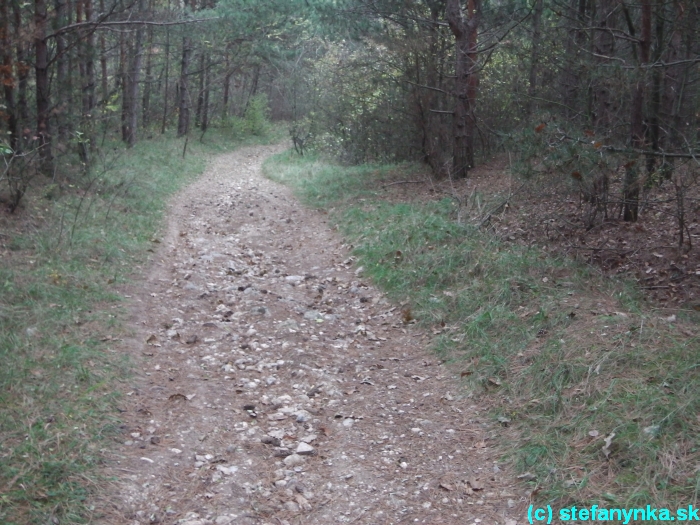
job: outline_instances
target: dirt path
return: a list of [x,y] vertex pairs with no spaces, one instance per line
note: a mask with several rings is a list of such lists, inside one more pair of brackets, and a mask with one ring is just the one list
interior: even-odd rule
[[218,157],[200,180],[179,194],[173,204],[167,229],[149,275],[134,294],[134,338],[123,346],[143,367],[122,404],[127,424],[108,471],[117,478],[106,501],[101,502],[102,524],[327,524],[338,523],[383,524],[411,523],[448,524],[494,523],[513,525],[521,514],[522,490],[516,494],[510,478],[499,467],[489,439],[497,431],[461,392],[457,382],[426,348],[429,336],[402,322],[401,312],[366,281],[322,213],[302,208],[287,189],[261,177],[261,161],[279,147],[252,147]]

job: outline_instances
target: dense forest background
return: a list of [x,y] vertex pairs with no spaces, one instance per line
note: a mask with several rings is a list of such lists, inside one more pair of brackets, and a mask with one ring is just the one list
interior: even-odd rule
[[464,177],[481,159],[503,150],[516,156],[515,167],[526,175],[554,170],[570,178],[590,204],[589,221],[616,214],[628,222],[637,220],[641,202],[655,185],[670,179],[676,188],[681,246],[690,189],[694,187],[700,125],[700,45],[698,41],[700,5],[690,0],[452,0],[183,1],[131,0],[0,0],[0,20],[2,107],[3,182],[11,210],[18,205],[30,181],[38,172],[49,178],[71,177],[77,165],[88,171],[103,147],[117,137],[127,145],[172,130],[185,138],[195,131],[202,136],[212,126],[242,130],[267,117],[290,122],[290,132],[298,153],[315,147],[350,163],[414,160],[426,162],[437,176]]

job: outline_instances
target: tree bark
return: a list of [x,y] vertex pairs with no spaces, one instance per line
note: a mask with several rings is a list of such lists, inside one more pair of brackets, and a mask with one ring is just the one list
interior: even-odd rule
[[526,116],[530,116],[533,111],[533,97],[537,94],[538,72],[540,59],[541,35],[541,21],[543,10],[543,0],[535,0],[533,12],[531,47],[531,58],[529,75],[528,98],[526,105]]
[[41,171],[48,176],[54,176],[54,160],[52,152],[50,117],[51,104],[49,74],[49,57],[48,44],[46,36],[47,31],[47,9],[46,0],[35,0],[34,11],[35,36],[34,40],[35,52],[35,77],[37,114],[36,118],[39,155],[41,160]]
[[467,21],[463,17],[460,0],[448,0],[446,6],[446,15],[449,26],[455,38],[455,105],[453,121],[453,176],[457,178],[466,178],[469,170],[474,166],[474,147],[475,107],[478,84],[478,75],[476,71],[477,36],[480,14],[480,0],[468,0],[467,9]]
[[128,142],[129,134],[130,136],[128,117],[130,112],[129,109],[130,102],[129,97],[130,90],[128,84],[129,84],[127,60],[128,55],[126,38],[124,33],[120,33],[120,53],[119,70],[120,86],[122,94],[121,122],[122,142]]
[[190,102],[190,95],[188,85],[188,72],[191,53],[192,42],[189,37],[183,37],[182,55],[179,84],[179,96],[178,107],[179,111],[177,136],[180,137],[187,134],[189,130]]
[[[68,90],[68,68],[66,53],[66,40],[64,35],[59,35],[55,38],[56,54],[56,74],[57,98],[56,102],[58,109],[56,113],[57,131],[59,141],[67,142],[69,133],[66,117],[64,113],[68,106],[68,102],[65,96]],[[55,0],[54,4],[55,14],[53,26],[55,30],[60,28],[69,23],[67,19],[67,5],[65,0]]]
[[142,113],[142,125],[144,129],[148,128],[150,121],[150,101],[153,78],[152,69],[152,54],[153,32],[152,28],[148,28],[148,36],[146,46],[145,84],[143,90]]
[[[637,77],[632,95],[631,112],[631,146],[636,149],[643,149],[645,141],[644,118],[644,104],[646,88],[646,73],[643,66],[649,63],[651,43],[651,21],[652,17],[651,0],[641,0],[642,15],[641,20],[641,35],[638,43],[639,47],[639,67],[636,73]],[[638,217],[639,199],[639,167],[635,165],[630,165],[625,173],[623,192],[623,217],[625,221],[632,222],[636,221]]]
[[586,34],[584,30],[587,10],[587,0],[570,0],[567,16],[569,23],[567,30],[568,36],[565,46],[565,66],[561,78],[561,91],[567,118],[574,118],[578,106],[579,88],[581,83],[582,69],[580,62],[580,51],[583,47],[586,40]]
[[0,0],[0,56],[1,60],[0,73],[0,84],[3,88],[5,103],[5,112],[7,120],[9,144],[11,149],[16,152],[18,151],[20,142],[20,135],[19,122],[15,100],[15,96],[16,82],[14,74],[14,62],[12,54],[9,7],[9,0]]
[[[90,29],[85,35],[84,66],[85,73],[84,82],[82,86],[82,101],[83,117],[84,121],[88,121],[92,120],[92,112],[95,106],[95,89],[96,85],[95,78],[94,53],[95,49],[95,32]],[[91,22],[95,20],[92,0],[82,0],[84,4],[85,20]]]
[[210,90],[210,77],[211,59],[209,54],[207,52],[205,60],[205,66],[203,74],[204,75],[203,98],[203,103],[200,128],[203,134],[207,131],[209,123],[209,112]]
[[595,55],[596,75],[593,81],[593,95],[594,99],[593,122],[594,129],[607,136],[612,132],[613,100],[611,81],[606,75],[605,66],[612,63],[615,52],[615,38],[614,34],[615,24],[615,13],[618,7],[618,0],[600,0],[597,11],[597,30],[593,38],[593,47]]
[[226,46],[224,58],[225,62],[225,71],[223,89],[222,112],[222,118],[225,120],[228,116],[228,112],[230,92],[230,86],[232,74],[230,62],[230,48],[231,44],[230,43]]
[[[130,148],[137,142],[138,117],[139,113],[138,109],[139,91],[139,87],[142,64],[143,51],[144,29],[143,25],[137,26],[129,77],[129,88],[128,125],[128,136],[126,142]],[[143,13],[144,1],[139,0],[138,13]]]
[[[170,28],[166,26],[166,37],[164,53],[165,57],[164,72],[163,108],[163,111],[161,125],[161,134],[164,134],[166,129],[168,112],[168,102],[169,98],[168,94],[169,88],[169,79],[170,57]],[[168,0],[168,12],[170,9],[170,0]]]
[[202,113],[204,102],[205,74],[206,52],[202,51],[200,54],[199,67],[199,86],[197,98],[197,102],[195,120],[195,127],[201,127],[202,119]]
[[[106,38],[103,32],[100,35],[100,48],[101,90],[102,103],[103,105],[107,104],[109,96],[108,83],[108,66],[106,46]],[[105,8],[104,4],[104,0],[100,0],[100,11],[104,12]]]
[[32,133],[22,131],[29,122],[29,108],[27,100],[27,94],[28,88],[30,67],[27,63],[28,52],[23,37],[23,31],[21,23],[21,10],[19,2],[12,2],[14,27],[14,32],[17,76],[18,82],[16,112],[18,129],[21,135],[18,138],[18,151],[22,151],[25,145],[24,143]]

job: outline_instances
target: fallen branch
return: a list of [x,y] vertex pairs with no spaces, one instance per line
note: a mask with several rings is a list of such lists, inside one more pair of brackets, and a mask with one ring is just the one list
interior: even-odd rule
[[501,209],[509,203],[512,197],[516,195],[527,183],[527,181],[521,184],[518,188],[499,204],[495,207],[481,220],[479,224],[479,228],[483,227],[491,218],[494,214],[498,213]]
[[385,188],[389,186],[400,184],[410,184],[414,183],[419,184],[423,184],[426,182],[424,181],[395,181],[397,182],[388,183],[381,186],[383,188]]
[[636,250],[624,250],[612,248],[598,247],[584,247],[580,246],[570,245],[570,248],[578,250],[604,251],[609,251],[616,252],[621,254],[625,254],[634,252]]

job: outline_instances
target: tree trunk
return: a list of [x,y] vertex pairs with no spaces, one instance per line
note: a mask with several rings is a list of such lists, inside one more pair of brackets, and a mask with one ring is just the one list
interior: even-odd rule
[[613,60],[615,52],[615,13],[618,7],[618,0],[601,0],[596,13],[598,29],[593,38],[593,49],[595,54],[596,74],[593,80],[593,125],[595,129],[606,135],[612,133],[613,107],[613,96],[611,82],[606,73],[606,68]]
[[[163,108],[163,111],[161,125],[161,134],[165,133],[167,121],[168,109],[168,102],[169,98],[168,94],[169,88],[169,76],[170,54],[170,28],[166,26],[166,37],[164,53],[165,57],[164,72]],[[168,10],[170,7],[170,0],[168,3]]]
[[50,111],[51,107],[49,73],[49,65],[48,44],[46,36],[47,22],[47,9],[46,0],[35,0],[34,10],[35,35],[34,39],[35,51],[35,75],[37,115],[36,117],[39,154],[41,159],[41,171],[48,176],[54,176],[54,160],[52,152],[50,121]]
[[29,124],[29,109],[27,100],[28,82],[30,67],[27,63],[27,57],[28,53],[23,38],[23,31],[21,21],[21,10],[19,2],[12,2],[14,27],[14,37],[16,46],[16,63],[18,84],[16,112],[17,120],[17,126],[20,133],[18,140],[17,150],[21,152],[24,148],[24,144],[31,134],[27,128],[27,134],[22,130]]
[[469,171],[474,165],[474,151],[475,107],[478,84],[478,76],[476,71],[477,35],[480,13],[480,0],[469,0],[467,9],[468,19],[464,19],[459,0],[448,0],[446,6],[446,13],[449,26],[455,38],[455,54],[456,58],[455,73],[455,107],[453,119],[453,176],[457,178],[463,178],[467,176]]
[[[137,139],[138,117],[139,113],[138,102],[139,98],[138,94],[139,88],[141,70],[143,53],[144,25],[140,25],[136,28],[136,32],[129,78],[129,95],[128,120],[129,134],[126,142],[130,148],[136,143]],[[143,13],[144,0],[139,0],[138,13]]]
[[127,142],[130,134],[129,126],[130,102],[129,96],[130,92],[129,85],[127,58],[130,55],[127,51],[127,43],[124,33],[120,33],[120,55],[119,70],[120,86],[122,94],[121,123],[122,141]]
[[[662,136],[661,138],[660,120],[662,84],[662,77],[665,72],[665,68],[655,68],[652,72],[652,77],[648,121],[648,141],[652,150],[657,151],[661,144]],[[665,17],[664,8],[664,4],[656,0],[655,27],[655,31],[654,62],[661,60],[664,49],[664,21]],[[651,174],[655,169],[657,157],[651,155],[648,156],[646,165],[647,173]]]
[[[109,97],[108,82],[108,67],[106,45],[106,39],[103,31],[100,35],[100,53],[101,83],[101,90],[102,104],[106,105]],[[105,9],[104,4],[104,0],[100,0],[100,11],[104,12]]]
[[[651,42],[651,0],[641,0],[642,13],[641,22],[641,36],[639,42],[639,67],[636,73],[637,77],[632,95],[631,114],[631,144],[633,148],[644,149],[644,103],[646,88],[646,74],[644,66],[649,63]],[[638,217],[639,199],[639,166],[632,165],[627,168],[624,180],[623,197],[623,217],[625,221],[632,222],[636,221]]]
[[[690,67],[677,64],[667,67],[665,74],[666,80],[662,91],[660,111],[669,130],[668,135],[669,147],[678,148],[684,145],[681,138],[682,120],[681,115]],[[686,21],[693,18],[682,5],[681,0],[674,1],[675,19],[672,25],[672,34],[669,40],[668,48],[665,54],[664,62],[671,63],[684,59],[691,61],[693,53],[693,45],[684,46],[683,37],[683,30]],[[686,52],[682,52],[685,46]]]
[[205,63],[204,80],[204,96],[202,112],[201,129],[203,134],[208,129],[209,119],[209,112],[210,90],[210,73],[211,61],[210,56],[211,55],[207,54]]
[[5,103],[5,113],[7,117],[9,145],[13,151],[17,152],[19,148],[20,138],[19,120],[17,114],[17,110],[15,102],[15,94],[16,82],[14,76],[14,68],[12,52],[10,28],[9,3],[10,0],[0,0],[0,57],[1,61],[0,72],[0,83],[3,87]]
[[179,111],[177,136],[180,137],[187,134],[189,130],[190,96],[188,85],[188,72],[191,52],[192,42],[189,37],[183,37],[182,57],[179,84],[179,98],[178,107]]
[[225,62],[225,71],[223,89],[222,119],[227,119],[228,115],[229,100],[230,94],[230,86],[232,74],[230,63],[230,42],[226,47],[224,56]]
[[573,118],[577,111],[582,72],[582,67],[580,63],[580,54],[586,39],[586,34],[584,30],[587,6],[587,0],[571,0],[568,8],[567,19],[569,20],[568,35],[565,46],[564,70],[561,79],[561,92],[563,96],[563,102],[566,107],[566,114],[567,118]]
[[526,105],[526,116],[530,116],[533,112],[534,98],[537,92],[539,61],[540,61],[541,33],[541,21],[543,10],[543,0],[535,0],[535,4],[533,10],[531,49],[531,58],[529,75],[528,98]]
[[[95,106],[95,89],[96,85],[95,76],[94,53],[95,49],[95,32],[92,30],[88,30],[85,36],[84,66],[85,72],[84,82],[82,88],[82,101],[83,117],[89,129],[90,125],[86,122],[92,120],[92,112]],[[92,0],[83,0],[84,4],[85,20],[92,23],[95,19]]]
[[148,28],[148,37],[146,47],[146,54],[145,83],[143,91],[142,112],[143,112],[142,121],[142,125],[144,129],[148,128],[150,121],[150,101],[153,78],[152,71],[152,58],[153,36],[153,32],[152,28]]
[[199,75],[199,86],[197,98],[196,114],[195,119],[195,127],[201,127],[202,117],[202,113],[204,101],[205,77],[205,72],[206,54],[203,50],[200,54]]
[[[56,54],[56,74],[57,98],[56,102],[58,109],[56,114],[58,140],[65,143],[68,139],[69,132],[65,112],[69,106],[65,96],[68,90],[68,75],[66,49],[66,40],[64,35],[59,35],[55,38]],[[54,5],[55,10],[54,29],[58,29],[69,23],[67,19],[67,5],[65,0],[55,0]]]
[[248,96],[245,103],[244,107],[243,114],[247,111],[250,101],[257,93],[260,71],[260,66],[256,65],[253,70],[253,74],[251,87],[248,93]]
[[[95,35],[93,30],[88,29],[79,33],[81,41],[78,46],[79,52],[79,62],[81,93],[81,120],[79,129],[80,133],[78,137],[78,150],[81,160],[87,165],[89,161],[90,152],[95,146],[93,111],[95,106],[95,70],[94,61]],[[77,0],[77,23],[83,13],[85,22],[94,22],[94,13],[92,0]]]

